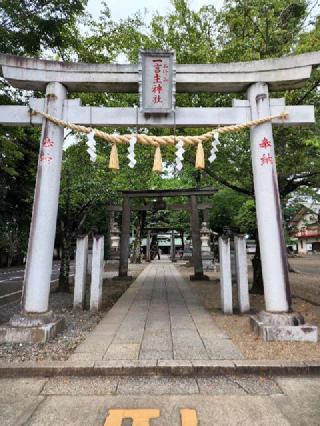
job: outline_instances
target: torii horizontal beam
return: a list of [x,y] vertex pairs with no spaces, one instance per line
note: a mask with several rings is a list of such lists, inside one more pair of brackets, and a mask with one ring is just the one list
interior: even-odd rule
[[[175,120],[173,114],[168,114],[164,116],[146,115],[138,112],[136,108],[113,108],[101,107],[81,106],[80,99],[74,99],[72,100],[65,100],[64,104],[63,119],[76,124],[80,124],[91,127],[142,127],[160,127],[164,128],[177,127],[209,127],[238,124],[244,123],[250,120],[250,109],[248,101],[244,100],[233,100],[233,106],[222,108],[176,108]],[[309,125],[315,122],[314,106],[286,106],[283,98],[270,99],[271,111],[271,115],[277,115],[284,111],[289,113],[288,119],[284,121],[280,119],[273,119],[273,125]],[[43,119],[40,115],[30,115],[29,106],[16,106],[4,105],[0,107],[0,124],[7,126],[41,126]],[[30,107],[36,110],[44,111],[44,99],[30,99]]]
[[162,198],[182,196],[207,196],[214,195],[219,190],[215,188],[202,188],[200,189],[192,188],[190,189],[178,189],[156,190],[139,190],[125,191],[121,191],[123,198],[156,198],[160,197]]
[[[154,208],[157,207],[152,204],[143,205],[135,207],[131,207],[130,210],[133,211],[144,211],[165,210],[190,210],[190,204],[183,203],[185,204],[166,204],[166,207],[163,209]],[[122,206],[107,206],[106,210],[108,211],[115,212],[122,212],[123,209]],[[208,209],[212,207],[212,204],[208,203],[202,203],[198,204],[198,210],[204,210]]]
[[[237,92],[244,91],[251,83],[262,82],[267,83],[271,90],[284,90],[298,88],[309,78],[313,67],[320,65],[320,52],[312,52],[299,55],[295,55],[274,59],[270,59],[247,62],[239,62],[224,64],[177,64],[176,84],[177,92]],[[69,92],[115,92],[138,93],[138,65],[108,64],[92,64],[52,61],[1,54],[0,59],[0,73],[13,87],[30,90],[44,90],[47,84],[54,81],[62,83]]]

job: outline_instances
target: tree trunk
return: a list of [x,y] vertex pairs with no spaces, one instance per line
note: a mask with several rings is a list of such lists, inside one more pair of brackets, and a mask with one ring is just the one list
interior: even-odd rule
[[253,274],[253,285],[250,291],[250,293],[257,294],[264,294],[263,278],[262,271],[260,248],[258,232],[257,229],[255,233],[256,245],[256,252],[252,260]]
[[136,264],[141,263],[142,260],[141,255],[141,238],[144,227],[146,216],[146,212],[139,212],[138,214],[136,230],[136,237],[133,246],[133,253],[131,258],[131,262]]
[[185,247],[184,240],[184,231],[181,231],[180,235],[181,237],[182,246],[181,246],[183,253],[184,251],[184,247],[185,249],[184,245]]

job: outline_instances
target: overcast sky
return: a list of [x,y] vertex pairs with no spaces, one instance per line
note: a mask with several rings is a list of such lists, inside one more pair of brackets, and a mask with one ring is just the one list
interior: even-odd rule
[[[113,19],[119,20],[117,19],[125,18],[130,15],[139,10],[143,11],[146,8],[150,12],[158,10],[160,13],[164,13],[172,8],[169,0],[107,0],[107,3],[111,10],[112,15]],[[213,1],[207,0],[190,0],[189,3],[193,9],[198,10],[201,6],[213,3],[216,8],[220,8],[223,3],[223,0],[217,0]],[[88,10],[94,17],[98,17],[101,6],[101,0],[88,0]]]

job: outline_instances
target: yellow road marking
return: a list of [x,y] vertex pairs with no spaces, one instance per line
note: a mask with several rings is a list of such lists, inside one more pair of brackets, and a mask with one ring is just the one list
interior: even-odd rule
[[180,410],[181,422],[181,426],[198,426],[198,422],[197,415],[196,411],[193,409],[182,409]]
[[132,426],[150,426],[150,419],[158,418],[160,415],[160,409],[110,409],[104,425],[105,426],[122,426],[122,420],[129,418],[132,419]]

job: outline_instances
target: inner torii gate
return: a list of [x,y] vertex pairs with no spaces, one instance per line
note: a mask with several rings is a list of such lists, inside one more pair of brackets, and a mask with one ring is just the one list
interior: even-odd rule
[[[224,64],[178,64],[176,68],[176,92],[247,92],[247,100],[234,100],[231,108],[176,108],[175,114],[169,112],[166,116],[145,115],[134,108],[104,108],[81,105],[78,99],[67,100],[67,93],[78,92],[113,92],[138,93],[138,65],[68,63],[43,60],[0,54],[0,74],[14,87],[27,90],[45,91],[45,99],[30,99],[29,104],[31,108],[48,113],[58,118],[75,123],[97,127],[135,127],[138,121],[140,127],[210,127],[241,123],[285,112],[289,114],[285,125],[303,125],[315,123],[313,106],[285,106],[284,99],[269,99],[269,91],[280,91],[301,87],[310,77],[312,69],[320,64],[320,52],[260,61]],[[57,323],[48,310],[48,305],[62,161],[63,129],[38,115],[33,117],[28,106],[5,106],[0,106],[0,124],[7,126],[42,126],[37,176],[23,292],[21,315],[12,319],[9,327],[0,329],[0,341],[33,341],[32,330],[37,327],[37,339],[43,331],[42,341],[54,334]],[[282,219],[279,196],[272,130],[273,125],[285,124],[280,118],[251,128],[250,134],[257,216],[265,292],[266,309],[270,318],[277,313],[287,313],[290,308],[287,295],[288,283],[287,261],[282,228]],[[273,161],[266,166],[260,163],[263,152],[259,145],[265,137],[271,144],[270,151]],[[54,143],[50,151],[50,161],[45,161],[43,154],[43,141],[49,137]]]
[[[200,227],[198,210],[205,209],[209,207],[208,203],[198,203],[197,197],[214,195],[218,191],[213,188],[204,188],[202,189],[188,189],[168,190],[122,191],[123,200],[122,204],[122,208],[117,208],[117,211],[122,211],[121,231],[120,240],[120,250],[119,277],[128,277],[129,237],[130,239],[130,214],[131,210],[143,211],[141,210],[149,211],[154,209],[153,205],[149,205],[134,207],[130,206],[130,201],[137,199],[152,198],[161,199],[181,196],[189,198],[189,203],[181,204],[168,204],[162,209],[182,210],[182,209],[190,211],[190,220],[193,250],[192,255],[194,270],[194,275],[190,278],[196,280],[207,279],[203,273],[203,269],[201,253]],[[111,206],[107,209],[115,211],[115,206]]]

